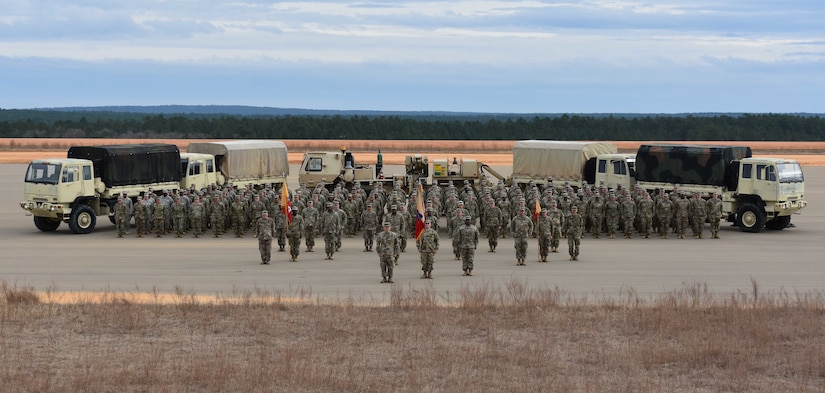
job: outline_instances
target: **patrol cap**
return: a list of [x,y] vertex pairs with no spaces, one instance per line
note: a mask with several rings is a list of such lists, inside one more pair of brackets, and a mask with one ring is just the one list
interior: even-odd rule
[[471,220],[471,216],[469,215],[465,216],[464,219],[465,221],[469,221]]
[[260,213],[263,215],[268,215],[268,211],[266,210],[264,210]]
[[397,209],[397,205],[393,204],[391,207],[391,209]]
[[331,208],[333,206],[331,202],[327,202],[325,205],[326,207],[330,207]]
[[384,228],[385,227],[389,227],[392,225],[389,222],[385,221],[383,223]]

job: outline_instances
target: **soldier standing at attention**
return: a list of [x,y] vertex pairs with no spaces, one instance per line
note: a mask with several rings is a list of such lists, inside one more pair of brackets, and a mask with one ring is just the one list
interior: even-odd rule
[[701,195],[697,192],[690,204],[691,219],[693,235],[694,238],[703,239],[703,230],[706,218],[707,218],[707,202],[702,199]]
[[562,236],[562,228],[564,221],[564,215],[562,211],[557,208],[557,202],[553,200],[550,204],[550,209],[547,214],[553,224],[553,232],[550,245],[551,250],[550,251],[554,253],[558,253],[558,248],[560,244],[560,240]]
[[674,211],[674,206],[667,193],[662,196],[662,201],[657,204],[656,209],[658,224],[659,234],[661,238],[666,239],[668,238],[668,232],[669,232]]
[[156,235],[156,237],[162,237],[165,231],[165,212],[166,208],[162,201],[160,197],[156,197],[153,212],[153,224]]
[[304,231],[303,224],[303,217],[297,214],[293,216],[293,222],[288,224],[287,235],[290,251],[291,261],[296,262],[300,252],[301,240]]
[[633,229],[633,225],[635,218],[635,210],[636,206],[630,195],[627,195],[624,202],[622,204],[621,214],[624,225],[624,237],[630,239],[632,238]]
[[489,248],[490,246],[489,252],[495,252],[501,231],[501,222],[503,215],[501,210],[495,203],[491,198],[485,220],[485,228],[487,233]]
[[599,238],[602,231],[602,224],[604,220],[604,205],[601,199],[600,194],[596,193],[593,198],[593,200],[590,205],[589,213],[590,217],[590,226],[593,238]]
[[204,219],[206,212],[205,205],[200,202],[200,198],[196,195],[191,205],[189,213],[190,219],[190,224],[192,228],[195,239],[204,233]]
[[547,209],[542,209],[537,224],[537,234],[539,242],[539,254],[541,258],[541,262],[547,262],[547,257],[549,252],[551,240],[554,233],[553,222],[547,215]]
[[114,216],[117,229],[117,237],[122,238],[124,234],[128,234],[127,228],[128,224],[129,215],[128,206],[124,202],[123,197],[119,197],[115,205],[114,210]]
[[271,257],[271,248],[275,230],[275,222],[273,219],[269,218],[268,211],[264,210],[261,214],[261,218],[257,222],[255,226],[255,231],[254,235],[258,238],[259,248],[262,264],[269,264]]
[[713,193],[713,195],[707,202],[706,211],[707,209],[707,215],[710,222],[710,228],[711,234],[713,239],[719,239],[718,233],[720,224],[720,221],[722,217],[722,210],[723,206],[722,202],[719,198],[718,193]]
[[565,221],[564,227],[564,231],[567,237],[568,241],[570,260],[577,261],[580,249],[580,242],[583,230],[584,230],[584,221],[582,216],[578,214],[578,208],[574,205],[571,209],[571,213]]
[[364,252],[368,252],[372,250],[375,233],[378,227],[378,215],[373,210],[373,205],[368,204],[365,211],[361,214],[360,221],[360,225],[363,230],[364,246]]
[[610,239],[615,239],[615,235],[618,228],[618,224],[620,215],[620,206],[616,199],[614,194],[610,194],[608,202],[605,203],[604,208],[605,213],[604,214],[606,222],[607,228],[606,228]]
[[336,250],[336,243],[337,235],[340,229],[340,220],[338,215],[333,210],[333,206],[331,202],[327,202],[325,206],[326,207],[326,211],[321,218],[320,223],[323,232],[325,244],[326,260],[334,260],[333,255]]
[[303,217],[303,222],[305,233],[305,243],[307,252],[313,252],[313,248],[315,244],[316,229],[319,219],[319,214],[318,209],[314,207],[314,203],[311,199],[307,204],[306,208],[302,210],[301,214]]
[[137,233],[137,237],[142,238],[144,233],[146,233],[147,217],[147,209],[146,205],[141,202],[138,202],[133,205],[134,209],[134,214],[136,226]]
[[689,222],[689,211],[690,203],[686,196],[687,195],[682,194],[680,199],[675,202],[675,211],[676,229],[678,236],[678,238],[683,239],[685,238],[685,232]]
[[431,223],[428,219],[424,224],[424,228],[417,240],[417,247],[421,255],[421,260],[422,278],[432,279],[432,273],[434,260],[434,256],[439,247],[439,234],[431,227]]
[[217,238],[224,233],[224,224],[225,206],[222,201],[222,195],[217,195],[215,203],[213,203],[212,212],[210,219],[215,238]]
[[654,203],[649,194],[643,190],[643,199],[639,203],[639,216],[640,220],[639,222],[640,228],[639,226],[640,235],[644,238],[649,238],[651,233],[654,213]]
[[533,232],[534,226],[531,219],[526,216],[526,208],[520,208],[517,216],[513,218],[511,225],[512,232],[514,239],[514,244],[517,260],[517,266],[525,266],[526,251],[528,246],[527,242],[527,238],[530,237]]
[[459,246],[461,250],[462,268],[465,276],[472,276],[474,253],[475,249],[477,248],[479,233],[476,227],[472,223],[471,217],[465,215],[464,220],[464,225],[458,228],[458,232]]
[[186,222],[187,210],[186,205],[184,205],[180,197],[175,197],[175,203],[172,208],[172,212],[173,226],[175,230],[176,234],[176,238],[180,238],[186,230]]
[[392,279],[395,260],[395,256],[399,254],[400,250],[400,243],[398,237],[398,235],[391,231],[391,224],[388,222],[383,222],[383,231],[376,238],[376,250],[379,256],[382,279],[381,283],[393,283]]

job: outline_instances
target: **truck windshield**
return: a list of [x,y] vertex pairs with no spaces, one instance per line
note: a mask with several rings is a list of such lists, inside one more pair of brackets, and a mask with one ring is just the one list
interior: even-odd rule
[[29,183],[52,184],[57,184],[58,182],[61,169],[61,164],[31,163],[26,171],[25,182]]
[[795,163],[781,163],[777,164],[777,168],[779,180],[780,183],[785,183],[804,182],[804,176],[801,168],[799,164],[794,162]]

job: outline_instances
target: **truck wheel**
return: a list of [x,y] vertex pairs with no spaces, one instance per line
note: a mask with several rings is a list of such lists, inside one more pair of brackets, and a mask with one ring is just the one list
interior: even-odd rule
[[781,216],[776,218],[766,223],[766,227],[773,230],[781,230],[789,226],[791,220],[791,216]]
[[762,231],[765,226],[765,217],[759,208],[753,204],[747,204],[738,209],[736,223],[739,227],[741,231],[756,233]]
[[86,234],[92,232],[96,224],[96,217],[92,208],[87,205],[80,205],[73,210],[69,221],[69,226],[72,232],[78,234]]
[[48,232],[55,231],[59,226],[61,222],[60,220],[53,220],[47,217],[40,217],[34,216],[34,223],[37,229],[41,231]]

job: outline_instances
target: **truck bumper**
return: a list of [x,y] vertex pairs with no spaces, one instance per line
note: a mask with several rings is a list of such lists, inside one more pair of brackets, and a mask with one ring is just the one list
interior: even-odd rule
[[64,205],[45,202],[29,201],[20,202],[20,207],[25,211],[27,215],[31,215],[39,217],[46,217],[57,220],[64,220],[64,212],[65,208]]
[[774,204],[774,211],[776,214],[776,216],[786,216],[791,215],[801,210],[807,206],[807,202],[803,200],[792,200],[794,201],[778,202]]

